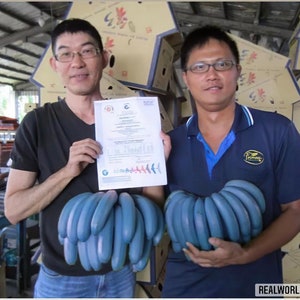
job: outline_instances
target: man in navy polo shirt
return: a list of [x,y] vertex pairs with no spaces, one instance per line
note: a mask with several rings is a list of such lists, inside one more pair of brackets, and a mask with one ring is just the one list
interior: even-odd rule
[[[177,190],[183,190],[204,197],[221,190],[228,181],[238,179],[249,181],[261,189],[266,200],[266,209],[263,215],[263,231],[248,243],[244,245],[212,237],[208,240],[215,249],[210,251],[201,251],[190,243],[180,252],[176,253],[171,249],[168,257],[162,297],[217,297],[228,298],[255,297],[255,284],[268,283],[282,283],[282,256],[281,247],[292,239],[300,231],[300,136],[292,122],[285,117],[276,113],[261,111],[240,105],[236,101],[235,96],[238,78],[241,72],[238,50],[236,44],[224,31],[212,26],[206,26],[189,33],[183,44],[181,54],[181,66],[183,70],[183,79],[195,102],[196,113],[190,117],[186,124],[180,126],[171,132],[172,150],[167,162],[168,178],[168,193]],[[249,159],[249,153],[255,153],[256,160]]]

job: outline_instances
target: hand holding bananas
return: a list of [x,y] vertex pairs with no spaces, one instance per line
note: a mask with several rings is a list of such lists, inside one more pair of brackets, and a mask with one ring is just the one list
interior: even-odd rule
[[80,263],[86,271],[99,271],[104,263],[111,263],[112,270],[116,271],[122,268],[127,261],[131,263],[134,271],[142,271],[146,266],[151,252],[152,246],[156,246],[160,241],[165,230],[165,223],[162,210],[152,201],[145,196],[123,192],[118,195],[115,190],[110,190],[106,192],[90,193],[89,192],[80,194],[69,200],[61,212],[58,224],[58,231],[60,243],[64,246],[64,254],[66,262],[70,265],[75,264],[79,256]]
[[209,242],[214,246],[214,250],[210,251],[202,251],[195,247],[191,243],[187,242],[187,247],[183,249],[186,256],[195,263],[203,267],[224,267],[230,265],[238,264],[238,259],[240,259],[245,253],[242,247],[239,243],[227,241],[217,238],[209,238]]
[[[251,239],[255,237],[262,231],[263,227],[262,215],[265,210],[265,200],[263,194],[256,186],[249,182],[242,180],[232,180],[227,182],[222,190],[207,197],[197,197],[196,195],[180,190],[175,191],[170,194],[165,205],[165,214],[167,229],[172,241],[172,247],[176,253],[187,247],[187,241],[189,246],[185,253],[194,261],[204,266],[219,266],[233,262],[226,262],[225,258],[235,256],[234,254],[241,254],[242,249],[240,244],[248,243]],[[215,251],[208,251],[214,247]],[[199,260],[199,252],[201,255]]]

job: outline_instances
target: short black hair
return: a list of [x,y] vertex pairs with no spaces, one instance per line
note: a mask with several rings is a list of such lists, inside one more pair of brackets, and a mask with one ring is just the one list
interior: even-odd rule
[[73,33],[82,32],[89,34],[90,36],[94,38],[98,45],[97,45],[101,52],[103,51],[103,45],[101,37],[97,29],[89,22],[85,20],[78,18],[71,18],[63,21],[56,26],[53,31],[51,35],[52,50],[53,54],[55,54],[55,50],[57,38],[61,35],[67,32],[69,33]]
[[224,31],[220,28],[216,26],[210,25],[206,25],[196,29],[192,31],[186,36],[181,49],[181,68],[186,71],[186,65],[191,52],[195,48],[199,48],[203,46],[211,39],[215,39],[222,42],[226,43],[228,45],[234,56],[237,64],[239,64],[240,61],[238,48],[236,42]]

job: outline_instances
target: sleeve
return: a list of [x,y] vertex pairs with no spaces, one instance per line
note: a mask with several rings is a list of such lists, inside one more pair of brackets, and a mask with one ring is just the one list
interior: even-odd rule
[[37,154],[37,147],[38,143],[37,134],[37,123],[35,113],[35,111],[31,111],[26,115],[17,130],[13,148],[10,156],[12,160],[12,165],[10,166],[14,169],[36,172],[38,171]]
[[291,202],[300,199],[300,139],[300,135],[295,126],[291,121],[283,137],[283,142],[281,145],[278,157],[278,161],[276,169],[275,169],[277,181],[278,194],[278,198],[281,204]]

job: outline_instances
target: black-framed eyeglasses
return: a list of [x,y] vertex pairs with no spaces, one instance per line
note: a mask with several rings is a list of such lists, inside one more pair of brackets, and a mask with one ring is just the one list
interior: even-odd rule
[[83,59],[87,59],[92,58],[100,54],[101,52],[100,48],[90,47],[89,48],[85,48],[80,51],[62,51],[56,54],[55,57],[55,58],[57,61],[65,63],[70,62],[74,59],[75,55],[77,54]]
[[212,64],[210,64],[203,62],[198,62],[186,68],[185,71],[190,71],[193,73],[203,73],[208,72],[209,68],[212,67],[217,71],[226,71],[232,68],[232,67],[237,64],[233,61],[228,59],[222,59],[224,60],[219,60]]

